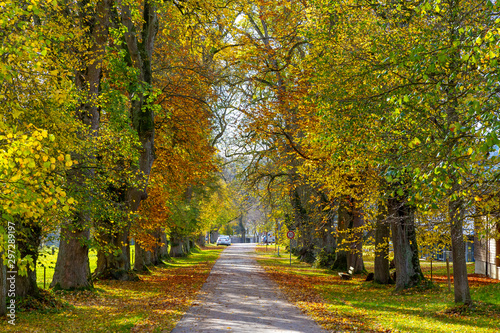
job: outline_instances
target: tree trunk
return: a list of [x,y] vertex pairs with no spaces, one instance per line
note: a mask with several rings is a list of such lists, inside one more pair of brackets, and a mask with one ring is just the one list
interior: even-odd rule
[[[449,165],[448,172],[449,178],[453,183],[451,190],[449,192],[450,200],[448,206],[449,219],[451,230],[451,241],[453,257],[453,266],[454,288],[455,303],[462,303],[466,305],[471,305],[472,303],[468,282],[466,261],[465,254],[465,243],[463,237],[463,231],[464,209],[462,199],[457,199],[453,196],[460,196],[463,189],[457,177],[461,177],[459,171],[454,164],[453,157],[457,147],[461,147],[464,139],[457,135],[452,128],[453,124],[463,121],[459,113],[460,105],[467,100],[459,96],[463,93],[458,89],[459,81],[458,83],[455,70],[461,66],[461,52],[460,48],[456,48],[449,55],[447,68],[451,71],[446,73],[449,78],[447,84],[443,88],[447,102],[446,107],[446,120],[448,129],[446,147],[445,155],[448,159]],[[462,23],[462,19],[457,14],[459,10],[459,2],[457,1],[451,6],[449,20],[448,47],[452,47],[456,42],[462,40],[459,31],[456,27]]]
[[333,218],[327,220],[324,233],[322,238],[321,241],[322,242],[321,246],[327,253],[331,253],[335,252],[336,240],[334,236],[334,223]]
[[205,245],[205,236],[203,234],[199,234],[198,238],[197,236],[197,240],[196,242],[200,247],[204,247]]
[[336,243],[337,245],[335,256],[336,256],[335,261],[331,268],[335,270],[341,270],[346,271],[349,269],[348,264],[348,248],[345,242],[348,238],[348,230],[350,225],[352,225],[353,221],[352,199],[348,196],[342,196],[340,200],[338,211],[338,219]]
[[390,229],[389,224],[385,222],[385,216],[379,215],[376,226],[375,235],[375,250],[374,273],[374,281],[381,284],[387,284],[391,282],[389,266],[389,249]]
[[414,208],[406,203],[405,197],[398,197],[388,199],[389,217],[391,221],[392,236],[394,251],[394,259],[396,271],[396,291],[415,286],[421,282],[424,278],[420,267],[414,222]]
[[113,224],[108,221],[104,221],[104,231],[100,234],[96,235],[96,239],[100,246],[97,257],[97,267],[93,274],[97,279],[113,279],[125,281],[137,281],[138,277],[131,270],[130,263],[130,259],[127,255],[128,236],[123,232],[124,226],[113,226],[118,230],[105,230]]
[[361,228],[364,224],[364,219],[362,213],[359,208],[355,207],[356,201],[353,199],[352,227],[350,229],[350,237],[351,239],[350,250],[347,257],[347,265],[349,269],[353,273],[361,273],[365,271],[364,264],[362,256],[363,232]]
[[167,239],[166,234],[162,229],[160,232],[160,239],[162,244],[159,249],[159,259],[168,259],[169,257],[168,247],[168,243]]
[[169,255],[171,256],[169,257],[184,257],[188,254],[185,251],[184,239],[181,237],[175,235],[171,235],[170,238],[170,242],[171,246]]
[[[129,90],[130,95],[135,97],[130,99],[130,116],[132,128],[136,131],[140,142],[139,153],[139,170],[137,170],[137,178],[140,185],[128,188],[126,195],[126,202],[129,209],[134,212],[138,210],[141,201],[147,199],[147,188],[150,174],[154,159],[154,121],[153,102],[149,100],[149,92],[153,84],[153,79],[151,67],[151,63],[153,54],[154,43],[158,29],[158,19],[156,9],[151,0],[145,0],[143,3],[143,16],[142,31],[137,32],[129,6],[126,4],[123,5],[120,12],[122,24],[127,28],[124,38],[128,53],[128,66],[136,69],[138,74],[137,82],[130,85]],[[144,253],[143,257],[147,266],[149,259]],[[125,231],[126,237],[128,239],[128,230],[130,230],[130,221],[128,227]],[[139,34],[142,38],[139,42]]]
[[143,272],[147,270],[146,267],[145,254],[145,250],[141,248],[141,247],[136,240],[134,247],[135,246],[134,270],[134,271],[139,272]]
[[149,251],[144,251],[144,257],[145,265],[148,266],[152,266],[153,264],[154,259],[153,252]]
[[217,239],[219,236],[219,229],[215,230],[214,230],[209,233],[210,237],[210,238],[209,242],[211,243],[215,243]]
[[462,303],[468,305],[472,304],[468,282],[466,261],[465,254],[465,243],[463,237],[463,224],[464,212],[462,200],[450,200],[449,205],[449,217],[451,224],[451,237],[453,260],[453,269],[454,287],[455,303]]
[[190,237],[185,237],[184,243],[186,255],[187,254],[191,252],[191,241]]
[[86,242],[89,238],[90,234],[89,227],[82,230],[74,229],[68,226],[64,226],[61,230],[60,244],[57,261],[52,282],[50,286],[55,289],[77,289],[88,288],[93,286],[91,279],[88,252],[88,246]]
[[128,195],[128,201],[133,211],[136,211],[141,201],[147,198],[147,182],[154,160],[154,115],[152,102],[148,100],[148,91],[153,83],[151,64],[153,53],[154,43],[158,29],[158,19],[156,11],[150,0],[144,1],[143,14],[144,21],[141,32],[142,40],[143,41],[139,42],[129,7],[126,4],[122,9],[121,16],[123,25],[129,30],[125,35],[125,40],[129,56],[131,61],[130,65],[137,69],[139,75],[138,79],[140,87],[146,88],[146,92],[142,91],[132,91],[136,96],[131,101],[130,115],[132,123],[132,127],[137,131],[141,144],[139,161],[140,179],[145,182],[142,187],[130,189]]
[[[82,123],[89,127],[91,136],[97,136],[100,122],[100,112],[97,100],[100,90],[100,86],[102,59],[107,43],[111,2],[107,0],[99,0],[94,8],[82,3],[80,18],[83,27],[86,28],[92,39],[93,43],[89,50],[94,58],[89,61],[85,70],[77,71],[75,82],[80,91],[86,92],[85,98],[76,114]],[[87,223],[89,218],[84,215],[88,214],[80,212],[76,214],[72,223],[63,227],[61,231],[61,243],[51,286],[57,289],[74,289],[87,288],[92,286],[89,264],[87,243],[91,232]],[[82,168],[69,174],[69,179],[82,187],[85,180],[93,175],[93,169]],[[80,160],[80,165],[85,165],[85,161]],[[80,159],[77,155],[75,159]]]
[[22,259],[29,255],[32,258],[33,264],[27,266],[27,275],[21,276],[17,267],[14,270],[18,272],[15,279],[16,283],[16,297],[23,298],[27,296],[38,297],[39,295],[39,289],[36,280],[36,264],[38,256],[38,250],[40,245],[42,230],[38,223],[28,220],[25,221],[21,220],[16,224],[16,237],[17,235],[16,244]]

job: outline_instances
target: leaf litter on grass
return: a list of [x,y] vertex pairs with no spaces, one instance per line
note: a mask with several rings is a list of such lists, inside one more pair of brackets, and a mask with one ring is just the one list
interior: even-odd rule
[[54,296],[69,305],[54,313],[42,313],[38,311],[19,313],[15,326],[8,325],[4,322],[0,322],[6,332],[137,332],[147,332],[170,331],[192,303],[208,275],[219,254],[221,249],[210,249],[204,254],[195,254],[187,258],[177,259],[161,267],[151,268],[151,274],[141,275],[141,281],[137,282],[123,281],[96,281],[94,291],[56,292]]
[[[337,332],[455,332],[459,331],[490,332],[497,332],[500,325],[500,295],[497,281],[474,275],[470,276],[471,291],[476,299],[474,310],[458,313],[446,310],[454,307],[453,294],[448,292],[444,284],[434,284],[424,288],[414,288],[401,293],[393,293],[393,286],[376,284],[364,281],[365,276],[359,275],[348,281],[341,280],[334,271],[312,268],[306,264],[295,261],[290,268],[288,260],[273,257],[271,252],[267,254],[260,252],[258,260],[271,278],[276,281],[289,300],[294,303],[326,329]],[[443,275],[434,275],[437,281],[441,281]],[[490,297],[487,302],[482,302],[486,297]]]

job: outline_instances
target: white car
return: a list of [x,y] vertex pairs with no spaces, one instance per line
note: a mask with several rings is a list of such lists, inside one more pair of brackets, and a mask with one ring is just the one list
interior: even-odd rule
[[225,245],[227,246],[231,245],[231,238],[229,236],[225,236],[221,235],[222,236],[219,236],[216,242],[216,245]]

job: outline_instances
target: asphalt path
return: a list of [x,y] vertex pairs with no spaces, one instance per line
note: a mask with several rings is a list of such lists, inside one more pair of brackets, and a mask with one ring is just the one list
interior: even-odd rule
[[223,251],[213,268],[197,299],[172,331],[172,333],[199,332],[284,332],[321,333],[326,332],[297,308],[285,299],[279,290],[277,285],[267,277],[265,272],[258,264],[254,258],[254,244],[233,244]]

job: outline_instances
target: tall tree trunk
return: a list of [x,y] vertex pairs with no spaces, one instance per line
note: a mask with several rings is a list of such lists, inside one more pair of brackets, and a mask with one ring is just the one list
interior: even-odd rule
[[348,266],[348,258],[347,260],[348,253],[345,242],[348,238],[348,231],[349,227],[353,222],[353,211],[352,206],[353,204],[351,196],[342,196],[340,199],[338,211],[338,218],[337,233],[336,242],[337,246],[335,254],[335,261],[331,268],[336,270],[340,270],[347,271],[349,267]]
[[149,101],[148,93],[151,89],[153,82],[151,65],[155,39],[158,29],[158,20],[156,9],[151,0],[144,1],[143,14],[144,22],[140,33],[142,41],[139,42],[129,7],[126,4],[122,9],[121,15],[122,22],[128,31],[125,35],[125,39],[129,56],[131,60],[131,65],[137,69],[139,74],[138,80],[141,86],[146,89],[146,92],[140,91],[130,91],[137,96],[131,100],[130,116],[132,121],[132,127],[136,130],[141,144],[139,162],[140,180],[145,181],[141,187],[129,189],[127,200],[132,211],[136,211],[139,207],[140,201],[147,198],[147,181],[150,174],[154,159],[154,115],[152,101]]
[[145,253],[146,251],[141,247],[137,241],[136,241],[134,247],[135,245],[135,252],[134,267],[134,271],[141,272],[147,271],[147,267],[145,257]]
[[[131,187],[126,190],[125,201],[128,209],[134,212],[138,210],[141,201],[146,199],[148,182],[154,158],[154,114],[152,106],[153,102],[148,99],[148,95],[153,83],[151,65],[154,42],[158,28],[158,20],[156,10],[151,0],[147,0],[143,3],[143,20],[142,31],[137,33],[132,14],[128,4],[123,5],[120,12],[114,11],[115,16],[120,15],[122,24],[127,28],[124,37],[128,57],[126,58],[129,66],[137,70],[138,75],[136,83],[130,85],[129,92],[133,97],[130,102],[130,115],[132,128],[137,132],[140,144],[139,151],[139,170],[137,170],[137,177],[140,185],[136,187]],[[100,275],[104,272],[118,270],[120,278],[124,278],[124,270],[129,272],[130,278],[138,279],[130,270],[130,258],[125,255],[128,251],[127,247],[123,247],[122,253],[118,255],[109,255],[102,253],[98,258],[99,263],[96,272]],[[113,236],[114,240],[118,239],[124,244],[128,244],[130,225],[130,219],[117,236]],[[115,275],[104,274],[110,278]],[[141,34],[141,41],[137,38]]]
[[184,243],[185,251],[188,255],[191,251],[191,241],[190,237],[186,236],[184,239]]
[[374,273],[374,281],[381,284],[387,284],[391,282],[389,267],[389,249],[390,229],[389,225],[385,220],[386,218],[385,209],[379,208],[379,214],[377,218],[377,221],[375,233],[375,250]]
[[153,232],[154,238],[155,236],[156,243],[153,248],[151,252],[150,261],[150,265],[155,265],[153,266],[160,265],[162,262],[162,254],[163,248],[162,250],[163,245],[162,236],[162,232],[161,228],[159,228]]
[[[467,270],[465,254],[465,243],[463,237],[463,226],[464,212],[463,201],[453,197],[461,195],[462,188],[457,177],[460,173],[454,165],[456,163],[449,163],[450,168],[448,168],[449,178],[452,182],[452,186],[449,192],[450,200],[448,206],[449,219],[451,226],[451,241],[453,257],[453,269],[455,302],[467,305],[472,304],[467,275]],[[462,120],[459,114],[460,103],[459,98],[464,102],[463,98],[459,97],[462,93],[458,87],[459,84],[455,70],[461,66],[461,52],[460,48],[455,48],[453,52],[450,52],[447,67],[451,70],[445,74],[448,76],[448,81],[443,89],[447,101],[446,108],[447,135],[446,150],[445,154],[448,158],[448,162],[453,162],[454,151],[460,144],[463,139],[457,138],[457,134],[452,128],[452,124],[461,122]],[[457,27],[463,24],[463,18],[458,14],[460,10],[460,5],[459,1],[450,3],[449,27],[447,35],[448,37],[447,46],[451,49],[457,41],[460,42],[462,37],[460,35]]]
[[352,226],[350,229],[350,250],[347,259],[347,264],[350,271],[352,266],[352,273],[360,273],[365,271],[364,264],[362,256],[363,232],[362,227],[364,224],[364,220],[363,215],[359,207],[356,207],[356,202],[357,201],[353,200]]
[[468,305],[472,304],[468,282],[465,252],[465,243],[463,237],[463,225],[464,213],[463,202],[460,200],[450,200],[449,205],[449,217],[451,224],[451,240],[453,259],[453,267],[454,287],[455,303],[462,303]]
[[168,241],[166,235],[166,233],[162,230],[159,231],[161,244],[159,251],[159,258],[162,259],[167,259],[169,258],[168,247]]
[[183,257],[187,255],[185,251],[185,249],[184,238],[179,236],[174,233],[170,235],[170,242],[171,246],[169,255],[171,256],[169,257]]
[[335,229],[334,224],[334,216],[337,214],[333,214],[327,219],[324,231],[321,242],[322,242],[321,246],[325,251],[327,253],[334,253],[336,244],[336,240],[334,234]]
[[102,279],[110,279],[134,281],[139,280],[136,274],[131,271],[130,263],[130,259],[127,254],[128,250],[128,238],[123,229],[127,227],[121,226],[117,226],[113,229],[109,229],[109,226],[113,224],[108,220],[102,222],[103,226],[101,233],[96,235],[96,239],[100,246],[97,256],[97,267],[93,274],[95,278]]
[[148,266],[152,266],[153,264],[154,255],[152,254],[155,252],[149,251],[143,251],[145,252],[144,255],[145,265]]
[[91,287],[92,285],[89,262],[87,241],[90,235],[90,230],[86,227],[80,230],[64,226],[61,230],[60,244],[57,261],[52,282],[50,286],[55,289],[78,289]]
[[[93,41],[89,51],[95,58],[88,62],[85,70],[77,72],[75,84],[88,100],[84,100],[77,114],[78,118],[89,127],[91,137],[97,136],[100,122],[100,112],[97,101],[99,96],[102,60],[107,42],[111,0],[99,0],[94,9],[87,0],[82,2],[80,18],[83,28],[87,30]],[[87,242],[90,234],[88,214],[81,211],[75,214],[72,222],[62,226],[60,246],[51,287],[66,289],[76,289],[92,287],[92,282],[90,273]],[[85,180],[93,175],[93,169],[82,168],[69,174],[69,180],[75,182],[81,189]],[[79,165],[84,166],[85,161]]]
[[16,224],[17,248],[20,253],[22,259],[29,255],[32,259],[33,264],[28,264],[27,269],[27,275],[23,276],[19,275],[19,269],[16,267],[15,271],[17,271],[16,278],[16,297],[23,298],[27,296],[38,297],[39,295],[39,290],[36,279],[36,264],[39,252],[38,251],[41,240],[42,230],[39,224],[29,220],[19,220]]
[[[199,234],[197,238],[196,244],[198,244],[198,246],[203,247],[205,246],[205,236],[203,234]],[[243,234],[244,236],[244,233]]]
[[388,199],[388,204],[389,218],[391,222],[392,236],[394,251],[394,257],[396,272],[396,291],[415,286],[421,282],[424,278],[420,266],[416,236],[414,222],[414,208],[407,204],[405,197],[397,197]]

